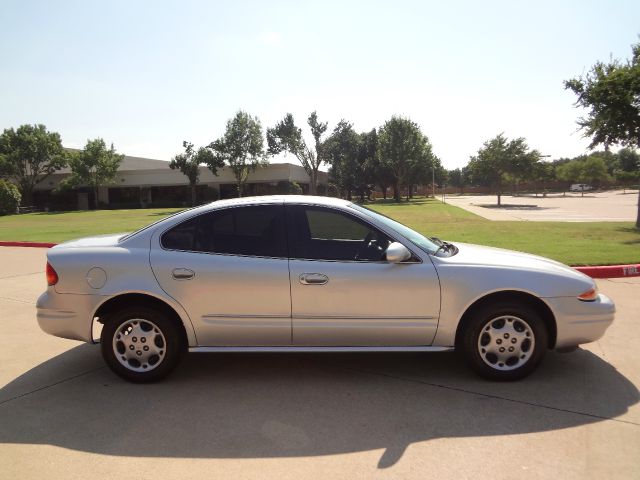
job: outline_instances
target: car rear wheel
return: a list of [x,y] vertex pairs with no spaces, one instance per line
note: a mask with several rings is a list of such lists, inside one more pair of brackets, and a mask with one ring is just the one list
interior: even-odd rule
[[461,345],[463,353],[471,367],[484,377],[499,380],[515,380],[525,377],[535,370],[541,361],[548,346],[548,332],[540,315],[533,309],[525,305],[500,304],[486,307],[472,313],[464,328]]
[[111,315],[106,321],[101,334],[101,349],[103,357],[108,366],[118,375],[127,380],[141,383],[157,381],[168,375],[178,363],[182,351],[181,336],[177,326],[164,313],[148,308],[137,308],[133,307],[122,310]]

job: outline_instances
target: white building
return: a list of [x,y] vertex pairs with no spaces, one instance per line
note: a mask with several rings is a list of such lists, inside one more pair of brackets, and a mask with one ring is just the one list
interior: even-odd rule
[[[188,179],[178,170],[171,170],[167,161],[125,156],[120,166],[114,184],[99,188],[98,199],[100,203],[114,207],[129,208],[159,206],[187,206],[191,200]],[[306,194],[309,190],[309,177],[302,166],[286,163],[273,163],[257,169],[248,176],[243,192],[243,196],[279,193],[278,182],[297,182]],[[82,188],[60,192],[56,190],[62,181],[70,175],[70,170],[66,168],[56,172],[37,185],[34,194],[34,203],[41,208],[62,209],[86,208],[93,203],[92,192],[87,188]],[[236,179],[228,166],[218,170],[218,175],[214,176],[206,166],[201,166],[198,187],[198,204],[221,198],[237,197]],[[319,184],[327,184],[327,172],[319,172]]]

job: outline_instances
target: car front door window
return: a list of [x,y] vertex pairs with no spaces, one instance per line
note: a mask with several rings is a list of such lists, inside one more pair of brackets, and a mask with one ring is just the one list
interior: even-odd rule
[[386,249],[390,242],[388,237],[366,223],[348,215],[327,208],[308,206],[293,206],[288,208],[288,224],[290,232],[290,258],[316,260],[351,261],[384,261]]

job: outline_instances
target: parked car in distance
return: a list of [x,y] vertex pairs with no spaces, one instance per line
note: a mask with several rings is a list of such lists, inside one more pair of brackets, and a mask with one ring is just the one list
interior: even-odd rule
[[589,191],[593,189],[593,187],[587,184],[572,184],[569,189],[570,192],[580,192]]
[[219,201],[176,214],[133,233],[92,237],[63,243],[48,250],[46,271],[48,287],[36,302],[39,326],[51,335],[90,342],[100,341],[104,360],[115,373],[130,381],[144,382],[162,379],[174,368],[183,352],[225,352],[438,351],[459,350],[474,370],[491,379],[512,380],[524,377],[536,368],[547,349],[570,350],[601,337],[614,318],[614,303],[598,291],[593,279],[560,263],[530,254],[428,238],[385,216],[345,200],[308,196],[268,196]]

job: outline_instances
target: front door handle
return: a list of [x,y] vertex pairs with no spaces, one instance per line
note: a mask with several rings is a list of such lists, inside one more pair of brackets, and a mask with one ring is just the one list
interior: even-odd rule
[[327,283],[329,279],[326,275],[318,273],[304,273],[299,276],[299,280],[301,284],[308,285],[323,285]]
[[177,268],[172,271],[172,275],[174,279],[179,280],[187,280],[191,279],[195,276],[195,272],[189,269],[183,268]]

